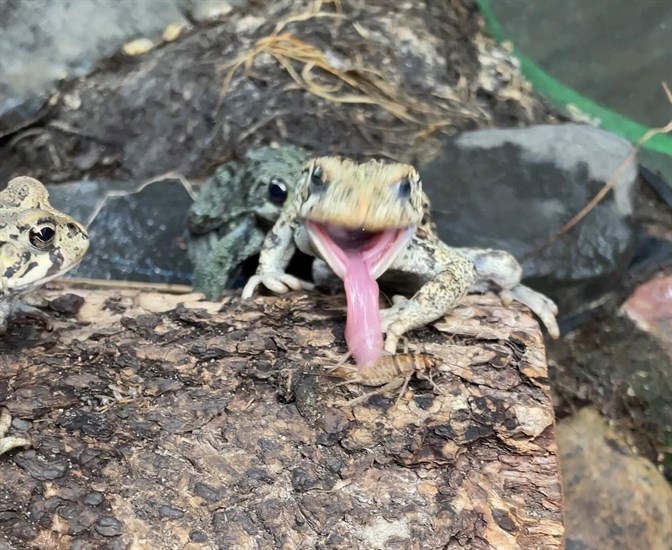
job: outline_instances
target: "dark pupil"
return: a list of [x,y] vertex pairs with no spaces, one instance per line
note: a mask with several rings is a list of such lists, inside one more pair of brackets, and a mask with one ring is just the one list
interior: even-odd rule
[[49,227],[45,227],[36,232],[36,237],[40,240],[44,242],[48,242],[49,241],[54,237],[55,233],[54,229],[53,229]]
[[410,181],[406,180],[405,180],[400,183],[398,190],[398,193],[400,198],[405,199],[409,198],[411,194],[411,185]]
[[311,183],[313,187],[317,187],[318,188],[323,186],[324,185],[324,181],[322,179],[322,171],[318,166],[313,172],[311,176]]
[[287,188],[285,183],[283,179],[278,177],[273,177],[270,182],[268,192],[269,199],[273,204],[278,205],[282,205],[285,201],[287,197]]
[[48,225],[40,227],[36,227],[30,230],[29,239],[32,245],[40,248],[51,243],[55,236],[55,229]]

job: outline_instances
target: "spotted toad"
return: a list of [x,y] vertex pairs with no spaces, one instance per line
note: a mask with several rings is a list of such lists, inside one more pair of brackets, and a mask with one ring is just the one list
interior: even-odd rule
[[29,177],[18,177],[11,180],[5,189],[0,192],[0,334],[5,334],[9,317],[17,315],[38,318],[50,330],[52,326],[51,318],[37,308],[21,303],[20,299],[28,291],[63,274],[78,264],[88,249],[89,239],[84,227],[68,216],[52,208],[48,200],[48,190],[38,181]]
[[187,224],[192,235],[189,241],[189,253],[194,267],[193,288],[204,292],[209,299],[218,299],[226,288],[234,286],[238,278],[242,262],[260,252],[266,233],[278,218],[289,192],[297,180],[307,159],[302,150],[291,145],[277,148],[263,147],[248,151],[242,163],[230,162],[220,167],[211,179],[206,182],[188,213]]
[[[520,283],[522,268],[512,256],[503,251],[449,247],[437,237],[429,212],[430,202],[423,191],[419,173],[411,165],[373,161],[359,164],[346,158],[324,157],[309,161],[293,193],[264,242],[256,275],[249,280],[243,291],[243,299],[251,297],[259,283],[278,294],[293,289],[309,288],[313,285],[284,272],[296,248],[319,259],[313,267],[317,278],[326,272],[326,264],[343,281],[347,302],[346,341],[355,361],[361,365],[373,363],[383,352],[395,354],[399,338],[406,332],[433,322],[455,307],[469,290],[480,291],[493,286],[499,291],[505,305],[514,300],[522,302],[541,318],[552,337],[557,337],[556,306],[551,300]],[[411,298],[396,296],[391,307],[380,311],[377,279],[415,292]],[[383,346],[383,331],[387,335]]]

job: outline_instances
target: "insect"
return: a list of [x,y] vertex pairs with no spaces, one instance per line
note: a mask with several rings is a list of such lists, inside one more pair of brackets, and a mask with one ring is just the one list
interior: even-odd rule
[[345,380],[335,385],[359,384],[371,387],[378,387],[378,389],[344,403],[341,405],[354,406],[365,401],[371,396],[391,391],[401,387],[396,404],[404,394],[413,375],[426,379],[430,382],[435,390],[441,393],[441,391],[432,380],[432,369],[437,366],[437,359],[432,355],[425,353],[410,353],[406,352],[401,354],[385,355],[366,367],[348,366],[341,363],[330,369],[328,375]]

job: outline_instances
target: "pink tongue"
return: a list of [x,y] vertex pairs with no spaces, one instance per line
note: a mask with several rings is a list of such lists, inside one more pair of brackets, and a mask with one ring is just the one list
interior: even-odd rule
[[344,280],[347,302],[347,318],[345,332],[345,336],[348,347],[357,364],[365,365],[380,358],[383,352],[383,342],[379,308],[379,290],[377,282],[371,277],[369,270],[361,253],[346,253],[344,261],[346,274]]

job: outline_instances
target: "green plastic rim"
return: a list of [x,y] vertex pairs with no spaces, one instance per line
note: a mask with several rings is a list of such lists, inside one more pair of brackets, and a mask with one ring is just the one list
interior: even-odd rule
[[[563,84],[548,74],[537,64],[517,49],[514,44],[513,53],[520,63],[522,72],[536,90],[542,94],[554,104],[567,112],[570,105],[574,106],[582,113],[593,119],[599,120],[599,126],[604,129],[622,137],[633,143],[637,143],[651,129],[596,103]],[[475,1],[485,20],[487,26],[494,39],[500,44],[505,41],[512,42],[505,34],[499,22],[492,11],[489,0],[475,0]],[[643,144],[643,148],[672,156],[672,136],[664,134],[657,134]]]

